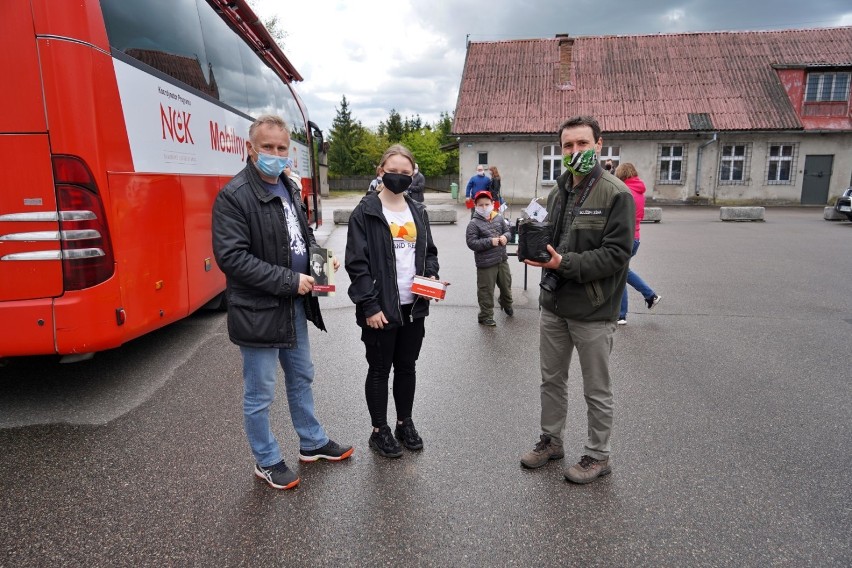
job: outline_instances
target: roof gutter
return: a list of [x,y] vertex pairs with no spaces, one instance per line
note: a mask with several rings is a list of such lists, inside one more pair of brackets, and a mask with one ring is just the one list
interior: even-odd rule
[[714,132],[712,138],[699,146],[698,148],[696,169],[695,184],[695,188],[694,192],[696,197],[700,195],[700,190],[699,181],[701,169],[701,162],[702,152],[703,148],[717,141],[718,137],[718,132]]

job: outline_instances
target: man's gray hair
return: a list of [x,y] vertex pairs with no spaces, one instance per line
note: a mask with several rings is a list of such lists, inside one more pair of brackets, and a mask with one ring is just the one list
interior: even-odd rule
[[288,131],[288,125],[280,116],[271,114],[266,114],[257,117],[251,125],[249,129],[249,140],[253,142],[256,129],[261,125],[275,126],[285,131]]

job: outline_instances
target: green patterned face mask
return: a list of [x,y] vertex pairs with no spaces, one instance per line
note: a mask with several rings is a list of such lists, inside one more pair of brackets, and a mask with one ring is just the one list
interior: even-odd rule
[[563,156],[563,165],[571,174],[576,175],[584,176],[593,170],[596,160],[596,152],[592,147],[584,151],[572,153],[573,154]]

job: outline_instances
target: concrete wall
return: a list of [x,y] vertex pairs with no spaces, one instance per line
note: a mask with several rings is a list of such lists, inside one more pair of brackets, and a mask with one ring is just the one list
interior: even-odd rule
[[[695,199],[697,174],[699,198],[710,202],[737,203],[796,204],[801,202],[805,160],[808,155],[834,155],[828,199],[829,204],[852,183],[852,135],[839,133],[759,133],[719,134],[716,141],[704,146],[701,152],[701,172],[696,174],[699,146],[712,139],[712,133],[688,133],[670,137],[650,138],[642,140],[604,135],[604,145],[620,146],[620,162],[632,162],[649,189],[646,198],[650,203],[683,202]],[[554,184],[540,181],[542,148],[546,145],[558,144],[556,138],[543,137],[522,140],[462,138],[460,145],[460,199],[464,198],[464,189],[470,177],[475,174],[479,152],[488,152],[488,166],[498,166],[502,180],[502,195],[511,203],[526,203],[534,197],[546,196]],[[766,184],[769,143],[797,143],[791,184]],[[744,184],[718,183],[721,144],[746,144],[749,148]],[[681,184],[670,184],[658,182],[658,147],[659,143],[687,144],[687,154]]]

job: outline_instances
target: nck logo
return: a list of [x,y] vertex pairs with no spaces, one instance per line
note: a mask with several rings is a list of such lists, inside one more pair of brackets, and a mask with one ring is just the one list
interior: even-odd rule
[[191,114],[184,111],[175,110],[170,106],[165,108],[160,104],[161,117],[162,137],[164,141],[167,137],[167,132],[170,139],[175,142],[195,145],[190,129],[190,124]]

